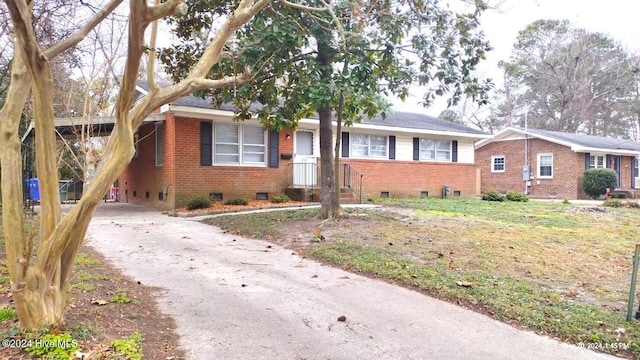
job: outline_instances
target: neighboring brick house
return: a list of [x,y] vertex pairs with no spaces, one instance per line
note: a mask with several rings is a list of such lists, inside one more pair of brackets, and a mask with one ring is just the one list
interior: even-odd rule
[[[276,194],[299,189],[317,189],[319,170],[319,124],[317,119],[302,119],[296,130],[272,131],[266,130],[255,120],[233,122],[234,110],[225,106],[214,110],[208,101],[189,96],[162,107],[152,122],[144,122],[136,134],[137,152],[131,163],[119,177],[119,201],[170,209],[183,206],[194,195],[205,195],[224,200],[239,198],[247,199],[268,198]],[[474,142],[491,136],[480,131],[458,124],[421,114],[392,112],[385,119],[368,119],[351,127],[343,128],[340,165],[348,164],[349,174],[362,174],[362,199],[390,196],[405,197],[442,196],[443,185],[449,185],[451,196],[469,197],[479,195],[479,179],[474,160]],[[143,95],[146,91],[142,85],[138,89]]]
[[[494,190],[501,192],[513,191],[524,192],[533,198],[588,199],[582,188],[582,178],[584,170],[590,168],[612,168],[618,173],[618,186],[615,190],[635,193],[635,189],[640,189],[640,179],[638,175],[638,157],[640,157],[640,143],[627,140],[586,135],[510,127],[499,132],[492,138],[479,141],[476,145],[475,162],[480,169],[481,191]],[[525,166],[529,171],[526,175]]]

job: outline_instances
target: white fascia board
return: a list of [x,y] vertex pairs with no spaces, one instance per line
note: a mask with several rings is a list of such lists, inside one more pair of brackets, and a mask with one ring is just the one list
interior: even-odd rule
[[488,139],[479,141],[475,147],[477,149],[490,143],[495,142],[506,140],[515,140],[512,138],[506,139],[515,134],[519,134],[523,136],[523,140],[527,136],[532,138],[536,138],[571,148],[577,145],[576,144],[560,140],[550,137],[538,134],[521,129],[517,129],[512,127],[508,127],[500,131]]
[[[407,128],[387,126],[368,124],[356,123],[351,126],[342,126],[342,131],[350,131],[352,128],[358,131],[367,130],[372,130],[387,133],[417,134],[418,135],[433,135],[456,138],[486,139],[491,138],[490,134],[482,135],[484,134],[473,134],[444,131],[438,131],[423,129]],[[319,128],[319,120],[315,119],[301,119],[298,123]],[[333,129],[336,129],[335,121],[332,125]]]
[[144,96],[148,95],[149,91],[145,89],[140,86],[136,85],[135,89],[139,92]]
[[[346,131],[349,129],[366,130],[374,130],[389,133],[399,133],[416,134],[433,135],[460,138],[483,139],[491,138],[491,134],[473,134],[444,131],[438,131],[422,129],[395,127],[357,123],[349,127],[345,126],[341,127]],[[232,111],[210,109],[171,105],[169,109],[175,116],[224,119],[232,119],[235,115]],[[299,125],[305,125],[308,127],[319,128],[319,120],[315,119],[303,118],[298,121]],[[335,122],[331,125],[336,128]]]
[[629,156],[640,156],[640,151],[627,150],[621,149],[615,149],[597,148],[578,146],[574,146],[570,148],[572,151],[582,153],[599,153],[612,155]]
[[488,139],[483,139],[475,143],[475,148],[476,150],[488,144],[489,144],[494,141],[493,138],[486,138]]
[[172,112],[175,116],[182,117],[191,117],[211,119],[227,119],[231,120],[235,117],[235,113],[231,111],[222,110],[216,109],[198,108],[186,106],[170,105],[168,111]]
[[494,142],[501,141],[505,139],[514,134],[520,134],[525,135],[517,129],[509,127],[500,131],[495,134],[489,136],[489,137],[479,141],[475,145],[476,150],[484,146]]

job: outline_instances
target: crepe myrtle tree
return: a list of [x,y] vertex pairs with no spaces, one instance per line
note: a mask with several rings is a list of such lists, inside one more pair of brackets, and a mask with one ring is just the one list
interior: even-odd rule
[[[216,32],[182,81],[166,88],[159,88],[153,79],[154,40],[157,20],[176,14],[188,15],[183,0],[168,0],[149,5],[146,1],[128,1],[128,48],[125,68],[115,106],[116,123],[93,181],[84,191],[82,199],[63,217],[61,213],[56,162],[53,98],[53,77],[50,63],[53,58],[76,45],[94,28],[121,4],[123,0],[108,0],[76,33],[45,47],[33,33],[32,0],[5,0],[13,26],[14,55],[11,70],[11,78],[4,105],[0,110],[0,146],[2,206],[3,227],[11,285],[19,324],[23,328],[39,328],[45,326],[57,326],[63,323],[70,278],[76,255],[82,243],[95,210],[105,192],[130,161],[134,153],[133,135],[147,115],[164,104],[199,90],[240,84],[250,80],[249,73],[241,72],[210,80],[206,77],[211,67],[222,59],[224,46],[234,33],[267,5],[269,0],[240,0],[216,25]],[[41,212],[37,246],[34,241],[35,234],[24,235],[20,142],[18,130],[21,115],[31,91],[34,111],[36,164],[41,198]],[[136,102],[135,86],[142,59],[148,51],[151,55],[146,73],[151,85],[149,94]],[[152,27],[150,44],[145,44],[145,29]]]
[[[465,94],[481,104],[487,103],[491,82],[474,77],[473,70],[490,49],[479,28],[478,16],[486,7],[483,1],[475,1],[470,13],[458,14],[434,0],[396,0],[392,1],[336,0],[300,1],[282,1],[273,3],[237,32],[237,36],[225,48],[225,59],[212,67],[209,76],[215,78],[235,73],[241,69],[248,69],[253,80],[243,85],[216,89],[199,94],[211,96],[217,104],[232,103],[238,107],[238,117],[244,120],[256,115],[267,128],[278,130],[296,128],[299,119],[318,114],[320,126],[321,180],[321,218],[331,218],[341,215],[337,185],[341,128],[362,120],[364,116],[385,115],[390,106],[385,97],[393,95],[406,100],[411,86],[418,85],[424,88],[423,103],[428,106],[439,96],[449,95],[449,104],[456,104]],[[209,38],[206,30],[213,21],[213,14],[203,11],[206,3],[225,3],[218,0],[187,1],[192,19],[172,19],[171,26],[183,41],[160,52],[160,59],[176,81],[185,78]],[[332,130],[334,120],[338,127],[334,141]],[[257,103],[261,105],[258,111],[250,105]]]

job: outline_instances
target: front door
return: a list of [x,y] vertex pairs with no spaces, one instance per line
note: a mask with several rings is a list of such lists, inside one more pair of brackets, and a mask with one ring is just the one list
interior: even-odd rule
[[293,185],[306,187],[313,186],[317,186],[317,158],[314,149],[314,132],[309,130],[299,130],[295,132],[294,147],[293,178]]

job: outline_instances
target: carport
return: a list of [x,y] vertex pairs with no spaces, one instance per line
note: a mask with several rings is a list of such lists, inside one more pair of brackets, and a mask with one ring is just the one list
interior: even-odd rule
[[[109,136],[115,125],[115,116],[99,116],[88,119],[80,117],[73,117],[55,118],[54,120],[57,138],[66,141],[72,139],[103,137]],[[22,159],[23,166],[22,170],[23,188],[23,197],[25,200],[25,207],[29,207],[39,199],[35,199],[30,188],[35,183],[32,179],[37,178],[35,167],[35,124],[31,120],[22,138]],[[62,180],[64,184],[65,195],[68,200],[76,200],[81,197],[84,180],[75,176],[71,179]],[[165,114],[151,114],[145,120],[145,122],[163,121],[165,118]],[[29,186],[26,185],[28,181]]]

